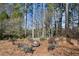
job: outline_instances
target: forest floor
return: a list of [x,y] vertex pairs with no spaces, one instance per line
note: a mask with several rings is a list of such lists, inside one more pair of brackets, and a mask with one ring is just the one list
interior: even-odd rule
[[[26,53],[17,47],[17,45],[13,45],[11,41],[7,40],[1,40],[0,43],[0,56],[73,56],[71,55],[75,56],[79,56],[79,47],[77,44],[76,46],[71,44],[66,41],[62,41],[62,39],[59,43],[59,47],[54,49],[55,50],[52,50],[48,52],[48,48],[47,50],[48,46],[48,44],[47,40],[41,41],[40,43],[42,44],[38,47],[37,47],[33,54],[29,53]],[[16,43],[20,42],[23,43],[29,43],[29,41],[25,40],[17,40]],[[75,42],[74,39],[73,41]]]

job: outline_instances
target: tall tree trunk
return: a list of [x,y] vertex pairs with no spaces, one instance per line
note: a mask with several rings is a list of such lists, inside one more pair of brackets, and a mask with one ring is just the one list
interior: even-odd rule
[[59,22],[58,27],[58,35],[61,35],[62,27],[62,12],[60,10],[60,15],[59,20],[58,24]]
[[66,3],[66,7],[65,16],[65,26],[66,36],[68,34],[69,30],[69,24],[68,13],[68,5],[70,4]]
[[55,20],[56,32],[56,36],[58,36],[58,24],[57,13],[59,12],[55,11]]
[[55,19],[54,23],[55,21],[54,26],[55,26],[54,29],[55,27],[53,35],[54,37],[56,34],[56,17],[55,8],[54,11],[54,21]]
[[42,33],[42,37],[45,37],[45,23],[44,25],[45,17],[45,4],[43,2],[43,28]]
[[33,27],[32,30],[32,37],[34,40],[34,26],[35,14],[35,4],[33,4],[33,15],[32,26]]
[[77,8],[78,14],[78,33],[79,31],[79,3]]
[[27,34],[27,4],[25,2],[25,11],[24,15],[25,19],[25,38]]

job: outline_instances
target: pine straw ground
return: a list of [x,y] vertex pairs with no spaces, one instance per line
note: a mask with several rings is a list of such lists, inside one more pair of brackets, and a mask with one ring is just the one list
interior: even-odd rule
[[[59,43],[59,47],[54,49],[54,50],[48,52],[48,48],[47,50],[48,46],[48,44],[47,40],[41,41],[40,43],[42,44],[38,47],[37,47],[33,54],[29,53],[26,53],[17,47],[17,46],[18,45],[13,45],[11,41],[7,40],[1,40],[0,43],[0,56],[73,56],[71,55],[75,56],[79,56],[79,46],[77,45],[72,45],[68,43],[68,42],[64,40],[61,40],[57,43]],[[18,42],[23,43],[27,44],[25,43],[31,43],[29,41],[25,40],[17,40],[16,43],[17,44]],[[76,43],[74,39],[73,42],[75,42]]]

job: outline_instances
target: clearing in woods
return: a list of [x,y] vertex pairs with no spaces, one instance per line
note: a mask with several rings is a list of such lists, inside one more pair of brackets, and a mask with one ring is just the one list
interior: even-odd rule
[[14,46],[11,41],[7,40],[1,40],[0,43],[0,55],[5,56],[9,56],[7,55],[12,56],[26,56],[24,55],[28,56],[27,55],[31,56],[29,55],[34,56],[48,56],[53,55],[51,56],[55,55],[53,56],[58,56],[62,55],[61,56],[66,55],[70,56],[68,55],[79,55],[79,47],[78,49],[79,46],[72,45],[66,41],[67,42],[61,41],[59,41],[59,45],[61,45],[57,48],[55,48],[55,49],[48,52],[48,41],[47,40],[41,41],[40,42],[40,46],[36,48],[33,54],[29,53],[26,53],[22,50],[17,47],[18,42],[19,43],[29,43],[29,41],[27,40],[18,40],[14,42],[16,43]]

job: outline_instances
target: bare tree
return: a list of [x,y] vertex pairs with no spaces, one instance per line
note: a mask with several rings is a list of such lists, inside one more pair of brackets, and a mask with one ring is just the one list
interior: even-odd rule
[[35,14],[35,2],[33,5],[33,15],[32,26],[32,38],[34,38],[34,26]]
[[66,35],[67,35],[69,27],[69,23],[68,14],[68,8],[69,4],[67,3],[66,2],[66,6],[65,15],[65,27]]
[[42,37],[45,37],[45,23],[44,25],[45,17],[45,4],[43,2],[43,28],[42,33]]

